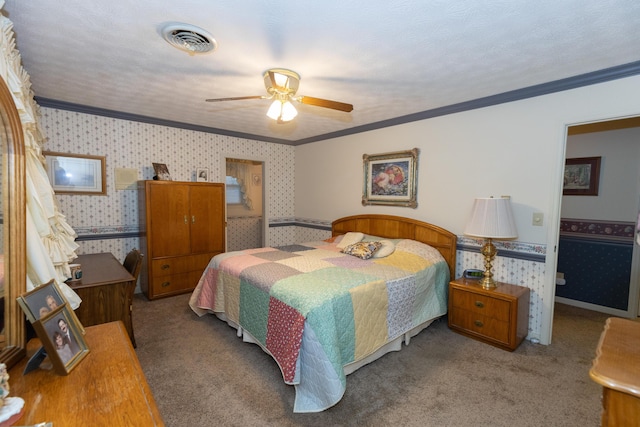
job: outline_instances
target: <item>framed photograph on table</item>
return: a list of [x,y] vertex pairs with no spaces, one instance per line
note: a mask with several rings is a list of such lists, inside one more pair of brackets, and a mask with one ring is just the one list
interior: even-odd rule
[[46,152],[42,152],[46,159],[47,171],[48,177],[54,191],[58,194],[106,195],[105,169],[105,156],[79,155],[66,153]]
[[563,195],[574,195],[597,196],[599,189],[599,184],[601,157],[585,157],[579,158],[566,159],[564,174],[563,191]]
[[417,177],[419,149],[415,148],[411,150],[372,155],[364,154],[363,161],[364,183],[362,201],[362,205],[390,205],[417,208]]
[[67,303],[67,302],[53,279],[51,281],[32,290],[18,297],[18,301],[28,320],[32,323],[47,315],[58,308]]
[[67,304],[64,304],[32,324],[40,340],[47,355],[51,361],[56,372],[60,375],[68,375],[75,366],[89,353],[89,349],[84,339],[79,323]]

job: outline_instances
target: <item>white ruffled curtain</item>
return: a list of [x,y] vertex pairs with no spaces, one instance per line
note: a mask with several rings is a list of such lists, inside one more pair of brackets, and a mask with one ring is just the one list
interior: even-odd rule
[[227,160],[226,165],[226,176],[234,177],[240,185],[240,190],[243,204],[249,209],[253,208],[252,200],[248,197],[246,183],[251,181],[251,176],[250,164],[245,162],[232,160]]
[[[2,52],[0,59],[0,76],[4,79],[12,94],[23,126],[25,146],[26,178],[26,212],[27,290],[31,290],[54,279],[74,310],[82,303],[77,294],[64,282],[70,275],[68,263],[77,257],[75,252],[78,246],[75,242],[77,235],[60,212],[55,195],[47,176],[42,148],[45,140],[38,123],[39,109],[33,98],[29,76],[21,64],[21,57],[15,46],[12,22],[4,16],[0,16],[0,48]],[[4,1],[0,0],[0,8],[4,7]]]

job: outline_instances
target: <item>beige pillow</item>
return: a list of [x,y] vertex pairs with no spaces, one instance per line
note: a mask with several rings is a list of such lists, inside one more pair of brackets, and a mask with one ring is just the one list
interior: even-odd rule
[[364,237],[364,233],[358,232],[347,232],[336,246],[341,249],[343,249],[348,246],[361,241]]
[[373,258],[382,258],[391,255],[395,250],[395,245],[392,241],[388,240],[381,240],[378,242],[382,244],[382,246],[373,254]]

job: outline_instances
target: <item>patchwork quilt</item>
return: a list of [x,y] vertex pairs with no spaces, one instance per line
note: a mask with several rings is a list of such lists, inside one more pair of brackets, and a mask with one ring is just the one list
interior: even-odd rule
[[199,315],[218,313],[237,325],[274,358],[281,369],[284,381],[297,387],[294,412],[318,412],[335,405],[342,397],[346,388],[345,365],[361,360],[417,326],[446,314],[449,268],[437,250],[420,242],[404,239],[398,241],[392,254],[385,257],[364,259],[343,253],[335,243],[320,241],[281,247],[260,248],[219,254],[210,261],[190,299],[190,306]]

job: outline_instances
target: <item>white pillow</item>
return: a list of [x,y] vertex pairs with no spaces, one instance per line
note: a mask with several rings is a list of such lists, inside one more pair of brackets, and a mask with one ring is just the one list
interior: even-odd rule
[[352,244],[360,242],[364,238],[364,234],[360,232],[347,232],[343,237],[340,242],[336,245],[339,249],[343,249],[348,246]]
[[388,240],[381,240],[378,242],[382,243],[382,246],[373,254],[373,258],[382,258],[391,255],[395,250],[395,245],[392,241]]

